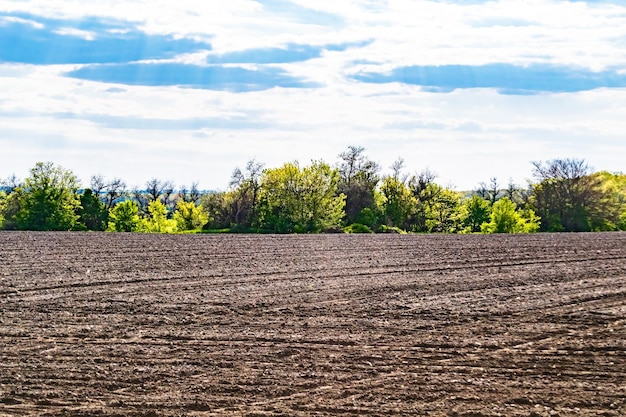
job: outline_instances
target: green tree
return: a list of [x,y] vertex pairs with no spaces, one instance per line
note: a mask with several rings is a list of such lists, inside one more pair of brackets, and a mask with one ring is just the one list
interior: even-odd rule
[[384,217],[384,222],[386,226],[397,227],[404,230],[407,229],[409,217],[414,210],[416,201],[406,184],[395,175],[384,177],[380,188],[382,198],[382,209]]
[[232,223],[244,229],[252,227],[257,222],[257,211],[261,186],[260,181],[264,164],[257,162],[253,159],[248,162],[244,172],[237,168],[233,171],[230,184],[232,189],[230,195],[232,204],[231,211],[233,215]]
[[478,195],[474,195],[470,198],[465,200],[463,203],[466,215],[463,221],[465,228],[465,232],[474,233],[480,232],[483,223],[487,223],[490,221],[491,203]]
[[539,231],[539,219],[532,210],[522,213],[517,210],[516,204],[507,197],[503,197],[493,204],[490,216],[490,222],[482,224],[482,233],[531,233]]
[[354,146],[349,146],[348,149],[340,154],[341,161],[338,166],[340,177],[338,188],[338,193],[346,195],[345,210],[346,215],[345,220],[347,224],[358,222],[359,217],[367,216],[368,220],[372,220],[371,215],[376,208],[376,189],[380,179],[378,175],[380,168],[377,163],[368,159],[364,154],[365,148]]
[[5,213],[8,197],[4,191],[0,190],[0,229],[4,228],[5,217]]
[[429,184],[428,188],[429,193],[432,197],[426,211],[426,224],[428,232],[443,233],[455,233],[462,230],[462,221],[464,216],[464,212],[461,204],[462,194],[448,188],[444,188],[436,184]]
[[91,189],[85,189],[83,193],[80,196],[80,205],[78,208],[77,213],[79,217],[78,221],[86,230],[97,231],[102,231],[106,229],[108,217],[108,212],[101,200],[95,195]]
[[157,199],[149,203],[148,208],[148,217],[142,220],[141,224],[142,226],[142,231],[150,233],[172,233],[176,232],[177,222],[167,218],[167,208],[164,203]]
[[139,210],[137,203],[132,200],[126,200],[119,203],[112,208],[109,215],[108,231],[125,232],[133,232],[139,230],[141,222],[141,220],[138,214]]
[[208,222],[202,228],[206,230],[215,229],[224,229],[232,227],[234,224],[234,199],[232,196],[233,192],[222,192],[214,192],[203,195],[200,199],[201,205],[208,218]]
[[206,223],[207,225],[209,219],[207,214],[201,206],[197,206],[194,201],[187,202],[183,200],[179,200],[177,204],[176,209],[173,215],[173,220],[176,222],[178,231],[196,230],[201,229]]
[[260,213],[260,226],[280,233],[293,233],[317,232],[340,227],[344,214],[345,196],[338,194],[339,173],[337,169],[333,169],[326,163],[319,161],[314,161],[311,165],[301,168],[298,163],[287,163],[279,168],[264,170],[261,180]]
[[21,209],[20,205],[24,198],[24,191],[22,187],[18,186],[11,191],[8,195],[4,192],[4,197],[0,203],[0,217],[1,219],[0,228],[7,230],[14,230],[18,229],[17,216]]
[[19,211],[16,216],[18,228],[24,230],[72,230],[76,224],[79,215],[75,214],[80,204],[77,194],[78,184],[78,179],[72,172],[50,162],[38,162],[30,172],[30,176],[24,181],[23,193],[19,202]]
[[533,185],[530,203],[541,219],[541,230],[546,231],[592,231],[595,225],[604,223],[604,217],[609,213],[613,213],[611,206],[612,202],[607,195],[607,190],[603,189],[601,178],[591,175],[591,171],[585,160],[571,159],[557,159],[545,163],[539,162],[533,162],[533,175],[539,182]]
[[598,231],[626,230],[626,175],[602,171],[590,175],[589,182],[595,184],[598,199],[595,204],[590,204],[588,208],[588,214],[591,230]]
[[409,181],[408,185],[410,189],[411,193],[415,200],[415,207],[412,213],[409,221],[410,225],[410,230],[414,232],[431,232],[427,223],[432,211],[431,208],[435,202],[437,195],[441,188],[434,183],[436,174],[428,169],[425,169],[417,175],[414,175]]

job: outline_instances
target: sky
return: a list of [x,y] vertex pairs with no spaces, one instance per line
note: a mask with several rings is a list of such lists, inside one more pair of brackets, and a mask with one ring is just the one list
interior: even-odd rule
[[402,157],[407,175],[427,169],[437,174],[436,183],[459,190],[472,190],[496,177],[504,187],[510,180],[522,186],[532,179],[532,162],[563,158],[584,158],[594,170],[626,172],[626,1],[505,0],[346,0],[322,2],[318,0],[97,0],[0,0],[0,179],[14,174],[24,179],[37,161],[51,161],[73,171],[87,187],[92,174],[121,178],[131,188],[154,178],[173,181],[178,187],[198,181],[201,189],[226,190],[232,171],[253,158],[271,168],[296,160],[303,166],[317,159],[336,165],[347,146],[363,146],[368,157],[380,164],[385,175],[394,161]]

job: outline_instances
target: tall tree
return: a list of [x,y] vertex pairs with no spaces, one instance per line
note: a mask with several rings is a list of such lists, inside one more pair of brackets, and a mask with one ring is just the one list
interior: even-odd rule
[[148,217],[142,219],[142,231],[150,233],[172,233],[176,231],[177,227],[177,222],[167,218],[168,211],[164,203],[157,199],[151,202],[148,207]]
[[110,181],[106,183],[105,190],[106,196],[105,201],[105,205],[108,211],[115,205],[117,200],[124,196],[126,192],[126,183],[122,180],[118,178],[114,178]]
[[173,215],[173,219],[176,223],[179,231],[197,230],[202,228],[208,221],[208,216],[201,206],[197,206],[195,202],[191,201],[188,202],[181,199],[177,204],[176,210]]
[[157,200],[161,201],[165,205],[167,205],[172,194],[174,189],[173,183],[171,181],[167,181],[161,180],[157,178],[152,178],[146,182],[146,193],[149,199],[149,202],[157,201]]
[[476,194],[488,201],[493,205],[500,197],[502,192],[500,186],[496,177],[491,177],[488,186],[485,182],[481,182],[478,189],[476,190]]
[[7,194],[11,194],[13,191],[19,187],[22,187],[23,185],[22,181],[14,174],[12,174],[12,175],[8,177],[1,181],[0,182],[0,187],[4,188],[4,190]]
[[184,185],[180,187],[179,193],[181,201],[197,203],[201,199],[202,194],[198,187],[199,187],[199,182],[195,181],[191,183],[190,189]]
[[297,162],[284,164],[283,167],[265,170],[261,179],[260,218],[260,226],[280,233],[303,232],[317,232],[339,227],[344,214],[344,196],[337,193],[339,178],[339,171],[320,161],[314,161],[311,165],[301,168]]
[[234,223],[244,228],[248,228],[256,224],[260,191],[261,189],[261,177],[263,173],[264,164],[252,159],[246,163],[245,172],[237,167],[232,173],[230,185],[232,189],[232,197],[234,217]]
[[427,188],[428,194],[432,196],[427,207],[426,214],[426,224],[428,232],[441,233],[455,233],[461,231],[463,227],[462,224],[463,219],[461,202],[462,194],[448,188],[444,188],[436,184],[430,184]]
[[381,184],[380,189],[382,197],[382,208],[384,216],[384,222],[386,226],[391,226],[406,230],[408,227],[409,216],[414,212],[416,200],[405,183],[398,178],[395,172],[394,175],[384,177]]
[[137,231],[140,227],[141,220],[139,216],[139,209],[137,203],[132,200],[126,200],[114,206],[111,210],[109,216],[108,230],[119,232],[132,232]]
[[436,174],[428,169],[424,169],[420,173],[413,176],[408,182],[408,186],[412,195],[415,200],[415,207],[412,213],[409,221],[411,231],[418,232],[428,232],[427,220],[432,207],[435,203],[438,193],[441,187],[435,185]]
[[86,230],[97,231],[103,231],[106,229],[108,217],[108,212],[101,200],[91,189],[85,189],[80,196],[80,205],[77,210],[77,213],[79,217],[78,221]]
[[465,232],[474,233],[480,232],[483,224],[490,222],[491,203],[487,200],[478,195],[473,195],[472,197],[464,201],[463,205],[465,206],[465,216],[464,220]]
[[556,159],[545,162],[533,162],[533,175],[538,182],[532,186],[531,204],[541,218],[541,229],[545,231],[590,231],[595,220],[593,216],[601,216],[606,209],[605,204],[605,193],[598,178],[591,175],[591,169],[585,161],[580,159]]
[[20,206],[24,193],[23,183],[13,174],[13,175],[1,181],[0,182],[0,210],[0,229],[14,230],[18,228],[17,221],[17,216],[20,211]]
[[20,211],[16,214],[18,228],[25,230],[70,230],[74,228],[78,217],[75,213],[80,204],[77,194],[78,184],[78,179],[72,172],[50,162],[39,162],[30,170],[30,175],[24,182],[24,193],[20,202]]
[[365,147],[349,146],[348,149],[340,154],[341,161],[338,166],[340,177],[338,188],[338,192],[346,196],[345,210],[346,214],[346,223],[350,224],[358,221],[360,217],[364,219],[367,215],[361,212],[366,209],[371,213],[375,208],[376,192],[376,188],[380,180],[378,174],[380,168],[378,164],[365,156]]
[[489,222],[483,224],[482,229],[483,233],[531,233],[539,231],[539,218],[535,216],[534,212],[530,210],[524,213],[517,210],[516,204],[507,197],[503,197],[494,204],[491,211]]

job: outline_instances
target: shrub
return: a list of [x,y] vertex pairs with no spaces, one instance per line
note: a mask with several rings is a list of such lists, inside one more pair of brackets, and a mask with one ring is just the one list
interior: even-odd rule
[[350,225],[344,228],[343,227],[343,232],[352,234],[353,233],[373,233],[372,229],[368,226],[363,224],[358,223],[354,223]]
[[381,225],[377,232],[380,233],[399,234],[407,234],[407,232],[403,230],[398,227],[387,226],[385,225]]

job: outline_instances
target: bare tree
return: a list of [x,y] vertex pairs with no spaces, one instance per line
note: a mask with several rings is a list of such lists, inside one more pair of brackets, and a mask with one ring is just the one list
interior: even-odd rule
[[349,224],[357,221],[366,222],[366,218],[359,218],[364,208],[374,209],[375,204],[375,191],[380,179],[378,173],[381,170],[379,164],[367,158],[364,153],[366,148],[355,146],[349,146],[347,150],[339,154],[341,161],[337,166],[340,176],[338,191],[346,196],[345,205],[346,222]]
[[100,174],[92,175],[92,176],[90,180],[90,187],[96,197],[100,199],[102,198],[103,191],[104,191],[107,185],[105,180],[103,176]]
[[9,195],[10,194],[17,188],[22,186],[22,181],[14,174],[12,174],[12,175],[1,181],[0,180],[0,185],[4,187]]
[[507,187],[504,191],[505,196],[510,200],[519,205],[520,204],[524,203],[524,197],[521,189],[514,183],[512,178],[510,178]]
[[343,182],[348,186],[349,186],[356,173],[358,172],[365,159],[364,153],[365,149],[364,147],[356,146],[349,146],[347,150],[339,154],[339,156],[343,161],[338,168]]
[[126,191],[126,186],[125,182],[118,178],[114,178],[110,181],[108,181],[100,174],[96,174],[91,177],[90,182],[90,186],[93,194],[103,202],[107,210],[109,210],[115,205],[115,201],[124,195]]
[[197,203],[202,195],[198,187],[198,181],[193,181],[190,188],[185,185],[181,186],[177,194],[178,198],[175,200],[181,199],[186,202],[192,202]]
[[230,187],[234,189],[234,194],[235,198],[234,205],[234,223],[238,224],[242,224],[248,227],[256,220],[257,208],[261,186],[260,179],[263,172],[264,164],[252,159],[246,163],[245,173],[239,168],[235,168],[231,176]]
[[421,232],[428,230],[426,223],[427,217],[427,213],[434,203],[440,192],[440,187],[431,187],[434,183],[437,174],[427,168],[415,175],[410,179],[408,184],[411,192],[416,201],[415,209],[409,221],[414,229]]
[[198,189],[199,183],[196,181],[193,181],[189,190],[189,201],[196,203],[199,201],[202,196],[202,192]]
[[437,176],[437,174],[427,168],[411,178],[409,185],[411,189],[413,194],[418,198],[420,193],[424,191],[428,186],[428,185],[433,183]]
[[160,200],[166,204],[172,194],[174,189],[173,183],[170,181],[164,181],[156,178],[152,178],[146,182],[146,193],[149,199],[149,202]]
[[552,179],[559,180],[576,180],[589,175],[592,170],[584,159],[554,159],[544,163],[540,161],[533,161],[533,176],[540,181]]
[[393,162],[390,168],[391,168],[392,172],[392,177],[401,182],[404,183],[406,182],[408,178],[408,174],[403,174],[402,171],[403,170],[405,166],[405,162],[403,158],[399,157],[396,161]]
[[496,177],[492,177],[490,180],[489,185],[483,182],[480,183],[478,188],[475,193],[482,198],[488,201],[493,205],[501,196],[501,191],[500,186]]
[[605,206],[606,198],[606,191],[602,190],[596,178],[590,176],[591,170],[585,160],[573,159],[555,159],[544,163],[540,161],[532,162],[534,176],[539,182],[532,186],[532,203],[537,213],[541,218],[541,224],[542,230],[555,231],[589,231],[596,218],[601,217],[601,213],[611,211]]
[[496,177],[491,177],[490,182],[488,190],[490,200],[492,204],[496,204],[494,203],[499,199],[500,193],[500,186]]
[[145,190],[141,190],[139,186],[134,186],[130,192],[130,194],[137,204],[141,213],[146,214],[149,203],[151,202],[150,197]]
[[486,200],[490,200],[489,195],[489,194],[486,183],[485,182],[481,182],[478,187],[475,191],[476,194],[482,198]]
[[114,178],[106,184],[105,188],[106,198],[105,205],[108,211],[115,205],[115,201],[121,197],[126,193],[126,183],[122,180],[118,178]]

